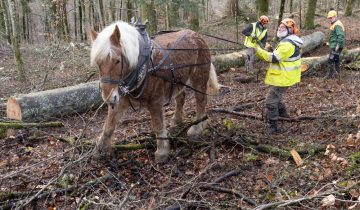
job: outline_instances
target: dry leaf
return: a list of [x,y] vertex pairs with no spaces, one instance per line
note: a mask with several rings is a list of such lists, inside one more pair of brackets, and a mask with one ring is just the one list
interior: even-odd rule
[[335,149],[335,146],[331,144],[329,144],[329,146],[328,144],[325,152],[325,155],[329,155],[333,153]]
[[351,134],[349,134],[347,139],[346,142],[346,146],[351,147],[355,146],[354,141],[353,135]]
[[360,113],[360,103],[358,101],[356,109],[356,113]]
[[330,195],[322,199],[321,204],[322,202],[322,206],[333,206],[335,203],[335,197],[334,195]]
[[303,163],[302,159],[299,154],[298,154],[296,150],[292,149],[290,152],[297,166],[301,166]]
[[296,112],[297,115],[301,115],[302,111],[299,109],[297,109]]

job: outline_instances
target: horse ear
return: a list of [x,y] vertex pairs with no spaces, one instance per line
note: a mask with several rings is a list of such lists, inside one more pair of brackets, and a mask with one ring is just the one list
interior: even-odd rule
[[98,33],[91,28],[89,29],[90,33],[91,41],[94,42],[98,35]]
[[121,35],[120,36],[120,31],[117,25],[115,25],[115,28],[110,38],[112,44],[114,45],[118,45],[120,43],[120,39]]

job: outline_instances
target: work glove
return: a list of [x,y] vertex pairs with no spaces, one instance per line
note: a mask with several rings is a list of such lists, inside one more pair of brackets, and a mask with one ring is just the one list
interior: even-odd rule
[[252,38],[257,40],[258,39],[256,35],[257,34],[251,34],[251,36]]

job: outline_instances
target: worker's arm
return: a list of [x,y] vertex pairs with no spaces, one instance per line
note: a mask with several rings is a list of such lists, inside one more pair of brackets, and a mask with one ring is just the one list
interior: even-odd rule
[[243,35],[247,36],[251,36],[251,34],[253,30],[253,25],[251,24],[249,24],[242,32]]
[[273,63],[277,63],[287,59],[288,58],[292,55],[295,49],[295,47],[291,44],[287,42],[283,42],[285,43],[279,43],[279,44],[275,50],[274,52],[269,52],[259,47],[256,48],[256,55],[261,59],[267,61],[265,62]]

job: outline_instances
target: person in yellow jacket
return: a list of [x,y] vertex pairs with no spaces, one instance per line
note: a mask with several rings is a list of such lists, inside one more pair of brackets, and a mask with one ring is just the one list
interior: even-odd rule
[[253,65],[255,54],[255,50],[253,49],[260,44],[260,45],[265,46],[268,37],[266,25],[267,26],[269,22],[269,17],[264,15],[262,15],[259,19],[259,21],[249,24],[242,32],[242,33],[245,37],[244,41],[244,45],[247,47],[246,52],[247,57],[246,62],[246,66],[247,74],[249,75],[253,75],[254,73]]
[[333,78],[334,74],[334,68],[335,66],[335,70],[340,76],[340,54],[345,44],[345,30],[344,26],[337,16],[337,12],[334,10],[330,10],[328,13],[327,17],[331,24],[330,28],[329,39],[329,44],[330,50],[328,62],[328,71],[325,79],[329,79]]
[[265,50],[259,47],[256,47],[256,54],[259,58],[271,63],[267,71],[265,79],[265,84],[269,85],[270,88],[266,98],[266,107],[267,111],[266,115],[268,126],[268,133],[273,134],[280,132],[277,125],[278,117],[289,117],[284,104],[282,101],[282,97],[288,88],[300,82],[301,76],[301,61],[300,46],[304,43],[298,36],[299,30],[294,20],[289,18],[285,18],[278,27],[277,36],[280,40],[280,41],[275,49],[272,53]]

